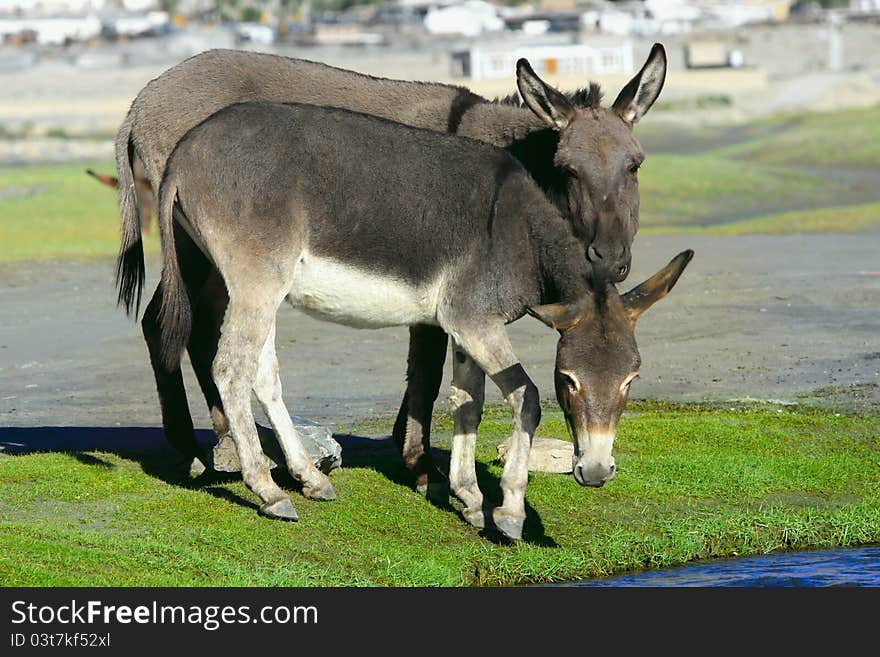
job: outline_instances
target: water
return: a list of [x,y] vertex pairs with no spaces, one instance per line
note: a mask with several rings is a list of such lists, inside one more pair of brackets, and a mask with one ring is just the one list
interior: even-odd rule
[[819,551],[771,554],[752,557],[708,561],[666,570],[651,571],[572,583],[573,586],[588,587],[817,587],[839,586],[860,587],[880,587],[880,546]]

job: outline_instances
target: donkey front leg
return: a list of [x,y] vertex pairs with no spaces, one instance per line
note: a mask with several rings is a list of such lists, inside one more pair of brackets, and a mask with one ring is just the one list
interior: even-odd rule
[[454,495],[466,505],[462,515],[471,524],[481,529],[485,527],[484,499],[478,485],[475,466],[475,446],[477,429],[481,419],[484,400],[485,384],[485,373],[462,348],[453,344],[453,374],[450,397],[451,407],[454,423],[450,464],[450,484]]
[[303,484],[303,495],[310,499],[324,501],[334,500],[336,495],[329,478],[317,469],[297,434],[289,413],[282,399],[282,391],[275,345],[275,322],[273,318],[272,326],[261,353],[258,372],[254,391],[269,419],[285,457],[291,475]]
[[247,487],[261,499],[260,512],[269,517],[296,520],[297,515],[288,495],[275,484],[265,461],[255,425],[250,399],[251,391],[255,388],[261,352],[272,327],[278,304],[262,303],[248,300],[248,293],[236,295],[230,289],[230,298],[212,371],[229,423],[240,461],[243,478]]
[[528,458],[534,434],[540,420],[540,407],[538,391],[513,352],[503,324],[499,322],[488,326],[472,327],[463,331],[449,331],[455,340],[489,376],[501,391],[506,401],[512,406],[514,414],[514,428],[507,459],[502,476],[501,485],[504,503],[493,511],[493,521],[497,529],[510,538],[516,540],[521,539],[525,516],[525,491],[528,481]]

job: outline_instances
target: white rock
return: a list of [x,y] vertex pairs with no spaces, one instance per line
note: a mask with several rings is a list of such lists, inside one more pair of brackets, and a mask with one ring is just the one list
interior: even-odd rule
[[[529,471],[543,472],[564,474],[572,472],[572,467],[574,448],[571,442],[563,440],[535,437],[533,440],[528,462]],[[498,445],[498,453],[502,462],[506,462],[506,455],[509,448],[509,440]]]

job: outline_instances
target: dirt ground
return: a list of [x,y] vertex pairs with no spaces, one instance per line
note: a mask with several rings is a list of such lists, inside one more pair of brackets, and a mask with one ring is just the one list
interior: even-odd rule
[[[634,272],[622,289],[641,281],[686,247],[695,249],[695,258],[670,296],[641,318],[637,332],[643,363],[640,380],[633,385],[633,397],[683,401],[774,400],[792,402],[832,402],[846,409],[878,409],[880,376],[880,232],[854,235],[801,235],[778,237],[638,236],[635,243]],[[160,422],[158,404],[140,328],[116,309],[111,260],[87,262],[20,263],[0,265],[0,426],[157,426]],[[407,347],[407,329],[359,330],[319,322],[283,305],[279,312],[278,342],[286,404],[292,413],[329,423],[334,429],[361,418],[395,413],[402,393]],[[513,345],[546,400],[554,398],[552,376],[556,335],[527,316],[509,327]],[[210,427],[208,416],[187,362],[183,364],[196,426]],[[159,263],[148,262],[148,294],[155,286]],[[490,383],[488,401],[501,400]],[[442,402],[449,382],[448,366]]]

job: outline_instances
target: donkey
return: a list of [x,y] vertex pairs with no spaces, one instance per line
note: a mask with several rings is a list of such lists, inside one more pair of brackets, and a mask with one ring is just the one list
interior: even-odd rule
[[[297,519],[290,497],[275,484],[262,460],[250,402],[252,389],[270,419],[294,476],[319,497],[333,495],[331,483],[306,457],[283,402],[275,346],[275,315],[283,300],[317,318],[358,328],[420,324],[435,325],[451,336],[455,355],[452,392],[455,432],[450,478],[453,491],[465,504],[464,518],[478,527],[490,524],[514,541],[522,536],[528,453],[540,416],[539,392],[512,351],[504,326],[529,312],[560,332],[556,369],[557,392],[577,447],[573,472],[579,484],[599,486],[615,475],[611,451],[615,428],[640,361],[633,334],[635,318],[672,288],[693,253],[683,252],[656,276],[622,297],[583,257],[583,244],[515,158],[497,147],[339,109],[296,104],[244,103],[226,107],[185,134],[171,155],[158,193],[158,221],[162,243],[162,360],[169,370],[178,364],[191,327],[191,308],[176,252],[174,222],[178,222],[224,277],[229,299],[212,371],[240,457],[244,482],[261,500],[260,512],[272,518]],[[514,433],[502,478],[503,504],[487,515],[476,480],[473,448],[487,374],[514,410]]]
[[[120,130],[116,142],[123,235],[117,271],[120,303],[136,314],[143,280],[142,249],[132,170],[140,168],[155,191],[172,149],[185,132],[212,113],[231,103],[252,100],[307,102],[360,111],[418,127],[467,136],[507,148],[521,162],[572,225],[595,268],[606,268],[609,280],[622,280],[628,272],[632,239],[638,226],[638,169],[644,155],[632,132],[633,125],[650,109],[663,87],[667,62],[663,46],[656,44],[640,72],[623,88],[611,108],[600,107],[600,91],[595,84],[567,97],[544,83],[523,59],[517,64],[517,82],[522,101],[489,102],[461,87],[374,78],[316,63],[256,53],[219,50],[202,53],[165,72],[139,92]],[[406,391],[393,432],[419,491],[426,492],[430,481],[445,489],[444,478],[431,462],[429,444],[431,412],[438,393],[447,349],[447,337],[438,326],[411,326]],[[222,279],[183,230],[176,235],[183,278],[196,307],[188,352],[208,403],[217,435],[221,437],[230,430],[210,372],[227,298]],[[179,368],[167,372],[158,356],[161,339],[157,316],[163,291],[160,283],[145,311],[142,326],[156,378],[166,436],[186,457],[193,458],[196,473],[203,469]]]

